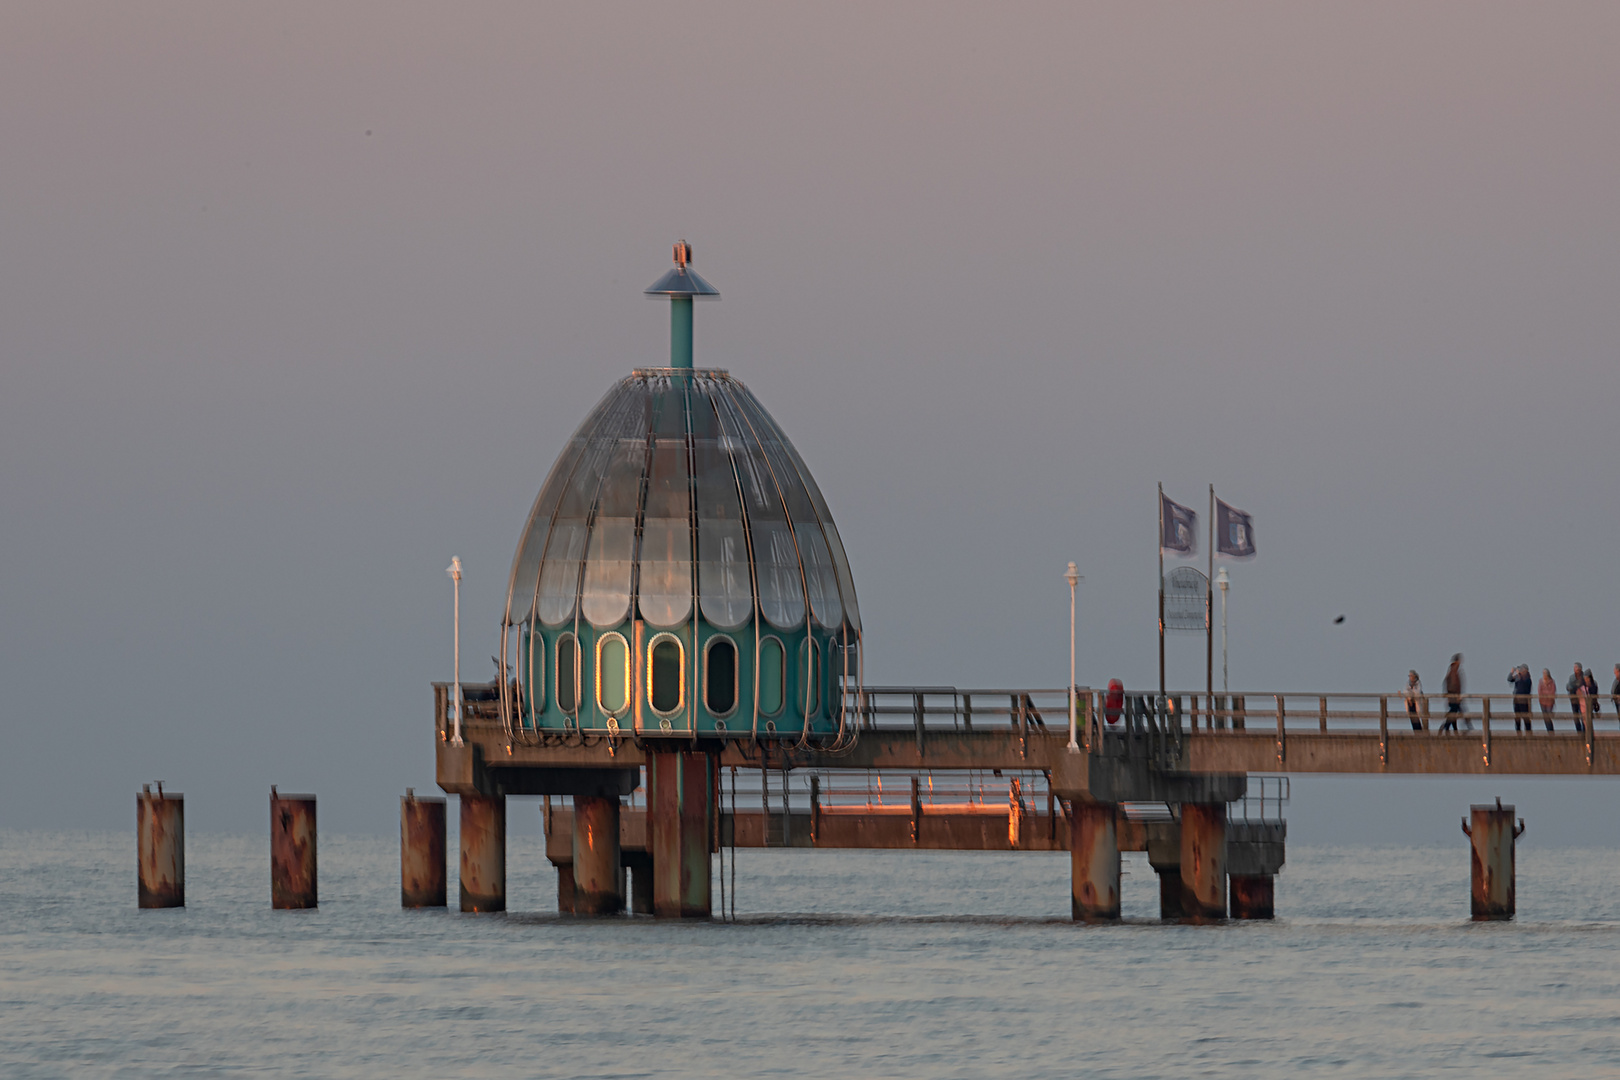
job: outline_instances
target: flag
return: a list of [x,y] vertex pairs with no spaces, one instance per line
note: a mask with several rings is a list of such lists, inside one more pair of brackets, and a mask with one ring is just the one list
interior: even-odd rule
[[1238,558],[1252,558],[1256,552],[1251,514],[1235,509],[1217,498],[1216,503],[1216,550],[1218,554]]
[[1197,554],[1197,516],[1196,512],[1171,500],[1161,493],[1161,550],[1190,556]]

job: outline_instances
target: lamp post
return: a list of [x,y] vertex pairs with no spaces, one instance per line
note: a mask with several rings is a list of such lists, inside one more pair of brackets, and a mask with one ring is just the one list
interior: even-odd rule
[[1069,738],[1068,749],[1070,753],[1078,753],[1080,748],[1077,742],[1077,697],[1076,674],[1076,598],[1077,584],[1083,578],[1077,572],[1076,563],[1069,561],[1065,577],[1070,587],[1071,597],[1070,624],[1071,664],[1069,687]]
[[462,568],[459,557],[453,557],[451,565],[446,569],[454,585],[454,684],[453,717],[454,732],[452,746],[460,747],[464,745],[461,732],[462,716],[462,691],[459,673],[459,586],[462,576]]
[[1222,567],[1217,576],[1216,581],[1221,592],[1222,600],[1221,606],[1222,618],[1223,695],[1227,693],[1228,687],[1227,658],[1227,622],[1226,605],[1229,580],[1226,568]]

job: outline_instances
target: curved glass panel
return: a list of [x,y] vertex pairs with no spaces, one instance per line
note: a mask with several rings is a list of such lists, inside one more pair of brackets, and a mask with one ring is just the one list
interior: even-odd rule
[[576,639],[570,632],[559,636],[556,648],[557,652],[555,694],[557,706],[563,712],[571,714],[576,712],[579,704],[578,681],[579,668]]
[[617,715],[623,712],[629,703],[629,651],[625,640],[620,634],[607,634],[598,642],[597,681],[597,702],[600,709],[610,715]]
[[524,527],[509,580],[506,620],[514,625],[529,618],[536,600],[536,587],[541,562],[549,537],[553,517],[571,477],[586,449],[590,434],[617,403],[621,406],[622,388],[616,387],[601,399],[558,457],[540,490]]
[[836,587],[842,610],[836,612],[830,605],[818,606],[815,601],[818,592],[831,596],[824,582],[819,585],[810,578],[823,572],[819,561],[812,567],[812,562],[819,554],[808,551],[804,536],[800,536],[801,553],[805,561],[805,575],[811,591],[811,603],[818,622],[829,628],[835,628],[847,614],[853,628],[858,630],[860,625],[853,581],[842,544],[823,496],[793,444],[785,437],[774,420],[750,391],[738,384],[735,394],[739,407],[760,433],[781,484],[794,493],[789,499],[796,533],[804,532],[804,523],[814,518],[820,524],[831,561],[832,581]]
[[572,621],[575,615],[581,565],[586,546],[589,516],[599,488],[603,470],[617,441],[604,433],[594,433],[564,488],[546,546],[546,553],[539,577],[537,612],[543,624],[555,626]]
[[594,627],[616,626],[628,616],[634,558],[635,518],[646,454],[643,440],[620,440],[604,473],[588,548],[581,592],[581,613]]
[[[720,415],[741,484],[751,538],[760,609],[766,620],[778,629],[791,630],[802,624],[806,615],[798,553],[773,474],[766,456],[752,433],[729,407],[723,407]],[[728,398],[717,398],[722,405],[728,405]]]
[[709,642],[705,655],[705,672],[704,695],[705,705],[709,712],[717,716],[725,716],[732,712],[736,705],[737,691],[737,657],[736,646],[729,638],[717,637]]
[[678,711],[682,705],[684,668],[683,659],[683,650],[679,641],[672,636],[664,635],[654,639],[650,649],[649,668],[649,703],[654,711],[661,714],[668,714]]
[[654,445],[646,498],[640,562],[639,597],[640,612],[650,625],[662,628],[673,627],[685,621],[691,613],[692,583],[690,496],[685,439],[659,438]]
[[785,689],[784,684],[785,657],[782,642],[774,637],[768,637],[761,642],[759,649],[758,680],[759,710],[762,715],[775,716],[783,710]]
[[[722,448],[720,437],[712,435],[694,440],[694,455],[697,486],[699,594],[703,615],[716,627],[735,630],[747,623],[754,609],[742,508],[730,454]],[[694,406],[694,428],[699,411]]]
[[828,629],[836,629],[843,621],[843,607],[840,599],[836,573],[819,523],[814,521],[794,523],[803,563],[804,576],[808,587],[810,606],[817,622]]

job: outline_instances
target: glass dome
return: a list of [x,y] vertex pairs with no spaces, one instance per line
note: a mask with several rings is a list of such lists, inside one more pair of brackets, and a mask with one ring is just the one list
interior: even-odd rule
[[635,371],[609,391],[571,438],[541,489],[523,532],[511,571],[504,626],[517,629],[518,727],[680,733],[756,734],[841,729],[839,682],[853,663],[861,624],[849,564],[825,500],[796,450],[754,395],[724,370],[659,368]]

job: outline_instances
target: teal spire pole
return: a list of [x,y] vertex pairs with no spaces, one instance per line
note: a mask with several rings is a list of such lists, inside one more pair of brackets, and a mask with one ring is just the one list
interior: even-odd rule
[[693,302],[695,298],[719,299],[719,292],[690,268],[692,248],[683,240],[674,246],[675,268],[669,271],[644,294],[654,297],[668,297],[671,303],[669,368],[688,371],[694,368],[693,319]]
[[677,369],[693,369],[693,299],[689,296],[671,296],[670,350],[670,367]]

